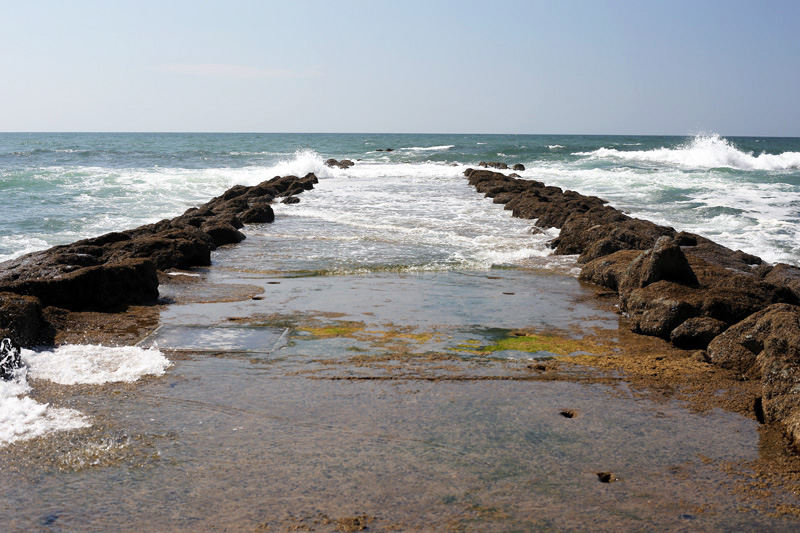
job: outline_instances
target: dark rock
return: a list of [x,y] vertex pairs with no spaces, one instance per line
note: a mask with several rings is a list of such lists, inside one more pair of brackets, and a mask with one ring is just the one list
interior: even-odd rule
[[487,168],[494,168],[502,170],[508,169],[508,165],[506,163],[494,161],[487,162],[481,161],[479,164],[480,167]]
[[620,292],[624,292],[645,287],[657,281],[664,280],[672,281],[685,285],[694,286],[698,285],[698,280],[681,249],[671,237],[661,236],[656,242],[653,248],[642,253],[630,263],[623,276],[619,288]]
[[519,163],[513,165],[512,170],[517,171],[525,171],[525,167],[523,164]]
[[298,198],[294,196],[287,196],[282,202],[282,203],[287,204],[296,204],[300,202],[300,198]]
[[637,250],[622,250],[614,253],[602,256],[585,264],[582,269],[579,275],[580,280],[588,282],[617,291],[619,286],[620,281],[632,261],[642,253]]
[[670,332],[670,341],[676,346],[685,349],[702,349],[707,347],[710,342],[724,331],[729,325],[719,320],[709,317],[696,317],[688,319]]
[[610,483],[615,482],[619,480],[612,472],[598,472],[597,474],[599,481],[603,483]]
[[229,223],[224,221],[215,219],[202,225],[201,230],[208,234],[215,246],[219,247],[228,244],[239,243],[245,239],[245,235],[239,231],[236,227]]
[[52,334],[42,316],[41,302],[37,298],[3,291],[0,295],[0,338],[10,338],[24,347],[30,347],[41,344],[47,344],[52,341]]
[[172,268],[185,269],[200,265],[211,265],[210,254],[213,245],[211,240],[199,239],[186,230],[173,230],[150,237],[144,237],[116,244],[112,247],[113,251],[109,257],[109,261],[117,261],[129,258],[148,258],[153,262],[158,270],[167,270]]
[[766,308],[733,326],[713,340],[708,348],[709,359],[714,363],[736,371],[752,379],[760,379],[762,387],[762,409],[765,422],[781,422],[795,447],[800,445],[800,307],[786,304],[777,304]]
[[257,204],[243,212],[240,216],[240,220],[245,224],[262,223],[273,223],[275,216],[273,210],[269,204],[263,203],[265,204]]
[[329,158],[325,163],[328,167],[336,167],[342,169],[346,169],[350,167],[354,166],[354,162],[348,159],[346,159],[339,161],[333,158]]
[[794,295],[796,301],[792,303],[800,303],[800,268],[783,263],[778,263],[764,276],[764,281],[785,287]]
[[57,278],[40,278],[23,281],[6,288],[12,292],[33,296],[39,299],[43,306],[55,306],[72,310],[113,310],[123,308],[130,304],[143,304],[156,302],[158,295],[158,278],[154,263],[148,259],[127,259],[122,261],[84,268],[63,275]]

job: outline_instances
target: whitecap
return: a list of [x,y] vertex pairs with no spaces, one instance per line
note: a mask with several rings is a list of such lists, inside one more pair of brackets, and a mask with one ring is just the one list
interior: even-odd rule
[[402,148],[402,150],[411,151],[445,151],[455,147],[455,145],[440,145],[442,146],[422,147],[410,147]]
[[660,148],[642,151],[627,151],[602,147],[591,152],[579,152],[573,155],[584,156],[590,159],[615,159],[620,161],[643,162],[677,166],[681,168],[696,169],[730,168],[737,170],[764,170],[768,171],[795,170],[800,168],[800,152],[786,152],[779,154],[762,153],[758,155],[738,149],[733,143],[717,134],[696,136],[688,142],[675,148]]

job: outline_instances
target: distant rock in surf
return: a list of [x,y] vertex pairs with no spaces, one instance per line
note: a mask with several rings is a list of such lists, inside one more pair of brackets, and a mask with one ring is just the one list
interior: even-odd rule
[[493,161],[488,162],[482,161],[479,163],[479,167],[486,168],[493,168],[501,170],[504,170],[508,169],[508,165],[506,163]]
[[344,169],[354,166],[354,162],[348,159],[344,159],[340,161],[333,158],[331,158],[325,161],[326,166],[330,167],[334,167]]

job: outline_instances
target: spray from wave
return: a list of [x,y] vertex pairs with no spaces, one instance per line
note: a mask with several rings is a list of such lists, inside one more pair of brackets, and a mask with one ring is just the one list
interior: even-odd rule
[[283,176],[292,175],[302,177],[309,173],[313,173],[319,178],[330,178],[334,177],[334,169],[326,165],[325,161],[321,155],[315,151],[310,149],[303,149],[295,152],[290,158],[282,159],[273,165],[268,167],[257,175],[252,176],[253,183],[242,183],[245,185],[255,185],[264,179],[268,179],[274,176]]
[[746,171],[754,170],[769,171],[794,170],[800,169],[800,152],[786,152],[779,154],[756,154],[738,149],[733,143],[717,134],[696,136],[684,144],[674,148],[661,148],[644,151],[628,151],[609,148],[600,148],[591,152],[579,152],[574,155],[585,156],[592,160],[611,159],[621,161],[673,165],[681,168],[700,169],[727,168]]

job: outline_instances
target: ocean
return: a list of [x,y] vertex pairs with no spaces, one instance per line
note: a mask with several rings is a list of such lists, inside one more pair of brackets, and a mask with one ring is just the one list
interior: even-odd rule
[[[316,173],[321,181],[317,191],[304,197],[299,206],[279,210],[275,231],[314,237],[291,258],[316,269],[444,269],[479,268],[530,260],[558,263],[545,244],[553,235],[537,235],[527,222],[507,220],[508,214],[467,188],[462,171],[485,160],[525,165],[520,176],[603,198],[631,215],[704,235],[729,247],[755,254],[769,262],[800,263],[800,138],[721,137],[715,134],[686,137],[545,135],[94,133],[0,133],[0,188],[5,203],[0,214],[0,260],[107,232],[127,229],[177,215],[237,184],[252,185],[277,175]],[[357,165],[345,170],[326,167],[325,159],[352,159]]]

